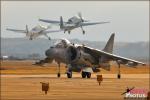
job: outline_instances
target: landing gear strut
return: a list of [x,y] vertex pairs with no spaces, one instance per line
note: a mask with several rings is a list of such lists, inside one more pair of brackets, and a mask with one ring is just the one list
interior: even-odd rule
[[50,41],[51,39],[46,33],[45,35]]
[[82,25],[81,27],[83,34],[85,34],[85,30],[84,32]]
[[60,72],[60,63],[58,63],[58,71],[57,76],[59,79],[61,75]]
[[31,38],[30,36],[30,40],[33,40],[32,36]]
[[72,78],[72,67],[69,63],[67,66],[67,69],[68,67],[66,74],[67,74],[67,78]]
[[83,29],[83,34],[85,34],[85,31]]
[[121,78],[120,69],[120,63],[117,62],[118,66],[118,71],[117,78],[120,79]]
[[72,78],[72,72],[67,72],[67,78]]
[[49,40],[52,40],[50,39],[52,38],[48,37]]
[[68,33],[69,35],[71,31],[68,31]]

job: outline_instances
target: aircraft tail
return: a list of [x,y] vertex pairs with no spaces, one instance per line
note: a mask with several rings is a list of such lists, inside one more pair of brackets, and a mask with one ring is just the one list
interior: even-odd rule
[[115,32],[114,34],[113,32],[109,39],[104,49],[102,50],[109,53],[111,53],[113,52],[113,48],[114,42]]
[[29,32],[28,25],[26,25],[26,36],[28,36]]
[[62,29],[64,25],[62,16],[60,16],[60,29]]
[[26,25],[26,29],[27,33],[29,33],[28,26],[29,25]]

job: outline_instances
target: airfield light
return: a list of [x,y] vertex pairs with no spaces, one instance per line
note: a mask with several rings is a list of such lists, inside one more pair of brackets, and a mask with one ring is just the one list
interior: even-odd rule
[[102,75],[97,75],[97,81],[99,84],[100,85],[103,80],[103,79]]
[[49,89],[49,83],[47,82],[48,83],[43,82],[39,82],[42,84],[42,91],[46,92],[45,93],[46,95]]

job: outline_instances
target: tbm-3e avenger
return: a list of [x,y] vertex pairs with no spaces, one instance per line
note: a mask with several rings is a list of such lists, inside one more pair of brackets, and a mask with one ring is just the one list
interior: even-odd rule
[[84,35],[85,33],[85,32],[83,28],[83,26],[87,26],[92,25],[103,24],[108,23],[110,22],[89,22],[88,20],[84,20],[81,14],[82,13],[78,13],[78,16],[74,16],[68,19],[68,21],[64,22],[62,16],[60,17],[60,21],[52,20],[43,19],[39,19],[39,21],[40,21],[53,24],[55,25],[59,25],[60,27],[60,29],[64,31],[64,34],[67,30],[70,35],[71,30],[76,29],[74,28],[79,28],[80,27]]
[[27,38],[28,36],[30,41],[31,40],[32,40],[42,35],[46,36],[50,41],[51,39],[47,34],[49,33],[60,32],[60,30],[47,30],[50,29],[50,26],[44,26],[38,25],[33,28],[30,30],[29,29],[27,25],[26,24],[26,29],[24,30],[13,29],[7,28],[6,30],[15,32],[20,33],[25,33]]
[[96,72],[100,71],[99,68],[102,68],[106,70],[110,71],[110,61],[116,61],[116,62],[118,65],[118,78],[120,78],[121,77],[120,72],[120,64],[123,64],[128,66],[133,67],[137,66],[138,64],[145,65],[145,63],[134,60],[116,55],[112,53],[113,51],[114,38],[115,34],[113,33],[107,43],[104,49],[102,50],[95,49],[84,45],[80,45],[72,43],[68,40],[66,39],[62,39],[53,46],[50,47],[45,53],[46,57],[45,59],[35,63],[35,64],[39,65],[43,65],[45,63],[51,63],[54,59],[58,64],[58,72],[57,76],[60,77],[60,65],[61,63],[65,63],[67,67],[67,76],[68,78],[72,78],[72,73],[73,71],[78,72],[82,71],[82,78],[90,78],[91,76],[91,71]]

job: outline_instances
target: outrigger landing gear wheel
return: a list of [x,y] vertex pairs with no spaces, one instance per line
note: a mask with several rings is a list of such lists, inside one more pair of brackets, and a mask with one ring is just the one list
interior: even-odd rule
[[67,72],[67,76],[68,78],[72,78],[72,72]]
[[57,77],[60,78],[61,74],[59,73],[57,73]]
[[121,77],[121,75],[119,74],[117,76],[119,80]]

